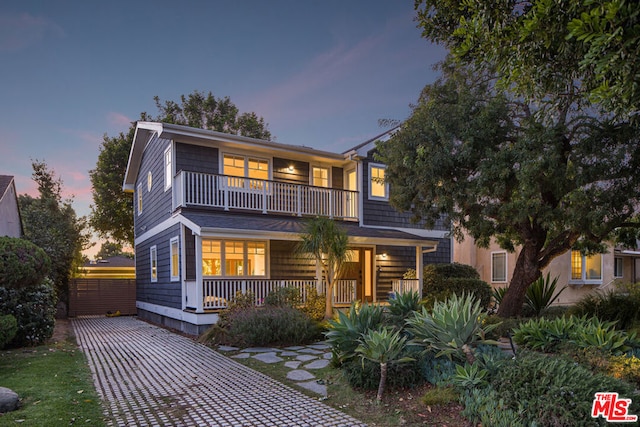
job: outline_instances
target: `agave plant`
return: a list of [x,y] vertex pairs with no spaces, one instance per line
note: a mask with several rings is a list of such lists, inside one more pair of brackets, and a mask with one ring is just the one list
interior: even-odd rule
[[355,351],[363,360],[367,359],[380,364],[381,373],[377,395],[377,401],[380,402],[384,392],[387,376],[388,365],[392,363],[405,363],[415,360],[408,357],[401,358],[399,357],[405,347],[407,338],[400,335],[400,331],[394,331],[384,327],[378,330],[370,330],[363,335],[358,346]]
[[483,326],[483,320],[487,315],[483,311],[478,300],[472,295],[466,295],[458,296],[454,294],[449,299],[442,301],[436,301],[431,312],[423,308],[422,311],[407,319],[408,329],[415,337],[413,341],[415,343],[437,351],[436,357],[445,356],[464,362],[465,360],[471,364],[476,360],[473,352],[473,347],[479,344],[497,344],[497,342],[485,338],[486,333],[494,329],[499,324],[487,325]]
[[527,290],[525,298],[525,306],[529,307],[534,312],[537,318],[539,317],[542,311],[548,308],[552,303],[556,301],[565,288],[560,289],[557,293],[555,292],[559,277],[556,277],[552,280],[548,272],[546,276],[542,276],[532,283]]
[[420,311],[423,306],[419,293],[415,291],[406,291],[408,292],[399,293],[395,299],[391,299],[388,306],[389,316],[392,324],[402,330],[405,324],[405,320],[412,314],[415,312]]
[[332,348],[332,354],[336,363],[340,364],[356,356],[355,350],[358,346],[363,335],[370,330],[377,330],[384,324],[384,310],[378,305],[370,305],[365,303],[360,306],[354,302],[350,308],[348,314],[338,310],[338,320],[331,319],[328,321],[329,325],[329,330],[325,333],[326,341]]

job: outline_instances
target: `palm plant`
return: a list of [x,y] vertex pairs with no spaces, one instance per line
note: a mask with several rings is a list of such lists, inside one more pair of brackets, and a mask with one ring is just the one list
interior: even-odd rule
[[377,330],[370,330],[362,337],[358,346],[354,351],[363,359],[367,359],[380,364],[380,380],[377,393],[377,402],[381,401],[384,392],[387,376],[387,371],[389,363],[405,363],[415,360],[407,357],[401,358],[399,357],[405,347],[407,338],[400,335],[399,331],[393,331],[388,328],[382,328]]
[[326,287],[325,298],[326,302],[325,311],[325,318],[330,319],[333,315],[333,292],[334,284],[339,274],[345,263],[349,260],[348,253],[348,237],[345,231],[340,228],[333,220],[325,217],[317,217],[308,221],[305,230],[297,247],[296,252],[302,255],[312,257],[321,266],[326,282]]
[[497,342],[485,339],[485,334],[499,325],[497,324],[483,326],[483,322],[487,315],[482,309],[479,302],[472,294],[459,296],[454,295],[443,301],[436,301],[431,312],[423,308],[421,312],[416,313],[406,321],[409,326],[408,331],[414,335],[413,342],[437,351],[436,357],[443,356],[473,363],[475,359],[473,352],[473,346],[480,344],[497,344]]
[[536,317],[539,317],[542,311],[548,308],[552,303],[556,301],[565,288],[560,289],[557,293],[555,292],[559,277],[555,277],[552,281],[550,277],[550,273],[546,273],[548,275],[539,277],[537,280],[530,285],[526,292],[525,301],[525,305],[535,313]]

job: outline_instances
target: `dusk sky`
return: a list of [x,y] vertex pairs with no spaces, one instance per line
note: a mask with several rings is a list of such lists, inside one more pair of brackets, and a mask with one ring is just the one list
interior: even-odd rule
[[153,97],[173,101],[196,90],[213,93],[217,97],[229,96],[242,112],[251,111],[263,117],[276,142],[341,152],[384,131],[378,124],[378,119],[406,119],[422,88],[437,77],[431,66],[444,58],[445,50],[422,39],[414,21],[413,0],[248,0],[174,1],[4,0],[0,6],[0,174],[16,176],[17,193],[37,195],[31,176],[31,160],[43,160],[63,180],[64,196],[74,195],[74,208],[79,216],[88,215],[92,201],[88,170],[94,169],[103,137],[125,132],[142,111],[157,115]]

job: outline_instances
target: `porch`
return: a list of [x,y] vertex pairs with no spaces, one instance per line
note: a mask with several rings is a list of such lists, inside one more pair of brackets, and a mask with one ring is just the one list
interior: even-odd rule
[[[252,292],[255,306],[263,306],[266,298],[269,293],[280,288],[290,287],[298,289],[303,303],[307,301],[309,287],[315,287],[320,295],[325,293],[326,285],[324,281],[312,280],[276,280],[244,279],[238,280],[222,279],[208,280],[203,280],[202,286],[198,286],[196,281],[185,281],[185,294],[184,309],[193,310],[197,313],[209,310],[217,310],[227,308],[229,302],[233,300],[238,292],[244,295]],[[348,306],[357,299],[356,294],[357,280],[339,280],[334,284],[333,303],[335,307]],[[420,292],[418,280],[394,279],[391,284],[395,295],[410,291]]]
[[221,208],[227,211],[235,209],[258,212],[265,214],[291,214],[299,217],[320,215],[335,219],[353,221],[359,220],[357,191],[319,187],[282,182],[231,176],[180,171],[174,178],[173,209],[181,207],[210,207]]

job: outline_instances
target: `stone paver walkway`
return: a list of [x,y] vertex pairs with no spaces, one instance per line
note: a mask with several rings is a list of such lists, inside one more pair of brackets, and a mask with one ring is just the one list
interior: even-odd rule
[[87,355],[97,389],[104,403],[106,415],[113,420],[112,426],[312,426],[366,426],[362,422],[240,364],[190,339],[130,317],[78,318],[71,321],[81,349]]

